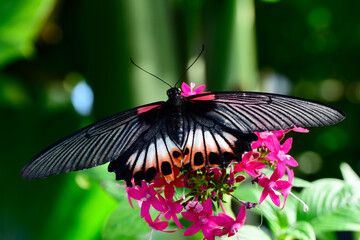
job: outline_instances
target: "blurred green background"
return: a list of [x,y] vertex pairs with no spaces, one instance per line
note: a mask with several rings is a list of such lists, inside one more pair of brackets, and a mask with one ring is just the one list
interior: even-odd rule
[[76,173],[65,174],[41,180],[25,180],[18,175],[21,169],[32,157],[51,144],[87,124],[137,105],[166,99],[167,86],[131,65],[129,58],[133,58],[142,67],[173,84],[205,45],[205,51],[199,60],[188,72],[184,80],[199,83],[207,83],[207,91],[234,90],[263,91],[280,93],[322,101],[340,109],[348,115],[345,121],[332,127],[313,129],[307,134],[294,134],[294,146],[291,152],[301,165],[295,170],[297,176],[310,180],[328,177],[340,177],[339,163],[346,160],[359,173],[359,158],[357,152],[359,131],[360,75],[359,65],[360,45],[360,18],[358,14],[360,2],[293,0],[284,1],[268,0],[197,1],[189,0],[109,0],[105,1],[85,0],[0,0],[0,74],[1,172],[0,239],[99,239],[105,220],[117,206],[117,202],[103,191],[97,182],[78,177]]

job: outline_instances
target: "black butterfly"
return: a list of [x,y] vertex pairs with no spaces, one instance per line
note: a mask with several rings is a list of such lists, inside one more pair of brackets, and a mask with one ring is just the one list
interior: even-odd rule
[[93,124],[80,130],[51,146],[36,156],[22,170],[21,175],[25,178],[33,179],[42,178],[61,173],[86,169],[110,162],[108,170],[116,173],[116,180],[124,179],[130,186],[133,176],[138,184],[141,180],[152,181],[159,171],[168,182],[174,179],[173,166],[197,169],[207,166],[214,167],[225,167],[233,161],[241,161],[243,152],[251,150],[250,143],[258,138],[253,132],[272,131],[290,129],[294,127],[315,127],[335,124],[345,118],[345,114],[329,106],[309,100],[275,94],[247,92],[224,92],[200,94],[187,97],[181,96],[181,90],[177,88],[170,88],[167,92],[168,98],[167,102],[158,102],[125,111]]

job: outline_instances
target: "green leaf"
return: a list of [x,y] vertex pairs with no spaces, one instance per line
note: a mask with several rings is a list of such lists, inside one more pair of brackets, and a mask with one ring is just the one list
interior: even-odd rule
[[[204,237],[202,232],[201,230],[195,234],[190,236],[183,236],[185,230],[181,229],[178,229],[178,231],[171,233],[164,232],[158,231],[154,231],[152,235],[152,239],[157,240],[164,240],[173,239],[190,240],[196,240],[201,239]],[[173,228],[168,228],[171,229]]]
[[278,238],[283,239],[293,239],[310,240],[314,240],[316,239],[315,232],[313,228],[310,223],[302,221],[300,221],[291,226],[284,231],[279,234],[278,237]]
[[[103,239],[107,240],[118,239],[137,239],[143,237],[151,231],[146,222],[140,216],[140,208],[138,208],[136,204],[134,205],[135,209],[132,209],[126,197],[119,202],[118,207],[113,211],[113,212],[108,219],[104,226],[102,235]],[[118,190],[125,196],[126,196],[125,188],[122,188]]]
[[0,68],[7,63],[20,57],[26,57],[32,54],[34,42],[38,34],[46,19],[54,7],[55,1],[53,0],[33,0],[31,1],[7,1],[1,4],[0,11]]
[[[234,239],[249,240],[256,239],[269,240],[271,239],[269,235],[268,235],[262,230],[255,226],[247,225],[243,225],[239,231],[238,234],[230,238],[223,238],[226,239]],[[238,239],[237,237],[238,235]]]
[[[101,231],[104,223],[109,213],[111,213],[116,206],[116,201],[112,198],[99,187],[98,183],[94,181],[90,182],[87,189],[81,189],[74,181],[74,174],[68,174],[67,181],[62,188],[47,225],[43,226],[43,236],[39,239],[60,239],[64,240],[77,238],[75,239],[83,240],[98,239],[101,234]],[[61,229],[61,234],[59,233],[59,229]]]
[[[318,233],[316,235],[317,239],[322,240],[338,240],[338,238],[335,232],[316,232]],[[355,239],[360,239],[358,238],[352,238]]]
[[350,165],[344,162],[342,164],[341,162],[340,168],[343,178],[344,178],[345,182],[354,187],[360,190],[360,179],[356,172],[354,172]]
[[301,199],[309,205],[309,212],[304,212],[299,209],[298,214],[300,220],[308,221],[312,225],[316,232],[321,231],[356,231],[360,230],[360,196],[359,191],[352,186],[349,185],[344,181],[336,179],[323,179],[313,182],[311,187],[304,189]]
[[85,175],[99,182],[101,187],[110,195],[116,199],[117,201],[121,201],[126,198],[127,200],[127,195],[125,191],[119,191],[120,188],[124,188],[124,182],[122,181],[116,181],[113,173],[109,173],[107,170],[107,165],[109,164],[104,164],[104,165],[82,171],[79,175]]

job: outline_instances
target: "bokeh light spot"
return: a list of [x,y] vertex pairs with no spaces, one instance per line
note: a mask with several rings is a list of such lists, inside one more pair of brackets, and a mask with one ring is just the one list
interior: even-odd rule
[[319,7],[314,9],[309,13],[308,18],[308,23],[312,28],[319,29],[324,29],[328,28],[331,22],[332,16],[331,12],[326,8],[322,7]]
[[91,185],[88,177],[86,176],[88,175],[81,174],[77,174],[75,178],[75,181],[77,185],[81,188],[87,190],[85,189],[89,189]]
[[76,112],[83,116],[87,116],[90,115],[93,106],[94,96],[93,92],[90,86],[84,81],[80,81],[74,88],[72,93],[71,96],[71,100]]
[[312,174],[316,173],[321,169],[322,165],[322,161],[323,161],[320,155],[315,152],[309,151],[305,151],[307,152],[304,152],[297,157],[297,159],[299,163],[299,170],[306,174]]
[[325,100],[331,102],[337,101],[343,96],[344,92],[344,87],[341,81],[334,79],[326,79],[321,83],[319,91],[320,91],[320,96]]

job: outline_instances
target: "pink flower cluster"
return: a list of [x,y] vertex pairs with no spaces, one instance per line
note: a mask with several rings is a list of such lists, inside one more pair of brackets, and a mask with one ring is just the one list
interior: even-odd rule
[[[223,235],[233,236],[245,222],[245,205],[243,205],[236,219],[234,219],[227,214],[222,201],[223,195],[232,192],[235,184],[244,180],[246,176],[240,175],[234,178],[234,171],[227,173],[226,169],[220,170],[216,168],[212,169],[205,169],[193,171],[185,171],[181,172],[177,167],[173,167],[177,176],[175,180],[171,182],[166,182],[164,178],[160,175],[151,183],[142,182],[141,186],[127,187],[126,188],[130,204],[133,207],[131,199],[135,199],[141,209],[141,215],[152,229],[168,232],[173,232],[177,230],[165,230],[168,226],[168,222],[171,218],[179,228],[184,229],[178,218],[177,214],[181,213],[182,217],[193,224],[184,232],[184,236],[193,235],[202,229],[205,239],[213,239],[217,236],[225,236]],[[224,213],[219,213],[216,217],[213,212],[213,202],[217,202],[221,207]],[[150,214],[150,206],[159,212],[154,222]],[[180,196],[176,195],[177,189],[188,189],[188,193]],[[165,220],[161,220],[164,216]]]
[[[140,186],[126,187],[129,201],[133,208],[131,199],[135,199],[141,209],[141,215],[152,229],[168,232],[173,232],[178,229],[166,230],[171,219],[179,228],[184,229],[178,217],[181,212],[182,218],[193,224],[185,230],[184,236],[192,235],[201,230],[205,239],[212,240],[217,236],[234,236],[246,221],[246,210],[255,207],[257,203],[245,202],[236,198],[231,194],[245,179],[244,173],[255,179],[251,182],[259,184],[263,189],[258,205],[262,203],[268,195],[276,206],[280,207],[280,194],[284,197],[284,206],[291,191],[294,172],[288,167],[296,167],[298,164],[294,158],[288,154],[292,144],[292,138],[288,138],[281,144],[286,133],[290,131],[303,132],[309,131],[295,126],[290,130],[254,133],[259,137],[257,141],[252,143],[252,150],[244,155],[241,162],[231,165],[227,169],[211,168],[205,168],[197,170],[185,170],[174,167],[175,180],[169,183],[159,173],[153,182],[147,183],[143,181]],[[235,220],[226,211],[224,205],[224,195],[231,195],[242,204],[241,208]],[[200,93],[204,89],[202,86],[192,91],[194,85],[182,84],[184,96]],[[274,170],[270,178],[260,171],[268,166]],[[149,211],[151,207],[159,212],[154,221]],[[280,179],[284,176],[287,171],[287,181]]]

